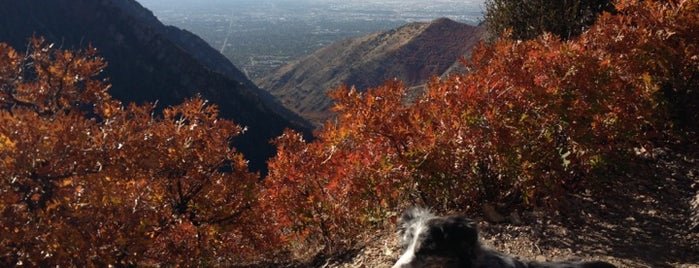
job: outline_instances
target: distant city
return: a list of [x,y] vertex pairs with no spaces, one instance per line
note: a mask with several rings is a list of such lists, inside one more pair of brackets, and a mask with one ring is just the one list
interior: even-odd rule
[[395,28],[410,22],[423,22],[445,17],[471,24],[478,24],[482,18],[483,0],[449,0],[427,1],[405,0],[360,1],[344,0],[137,0],[144,6],[152,11],[164,24],[176,26],[190,31],[200,36],[227,57],[253,80],[263,77],[282,65],[311,53],[320,48],[334,42],[378,31]]

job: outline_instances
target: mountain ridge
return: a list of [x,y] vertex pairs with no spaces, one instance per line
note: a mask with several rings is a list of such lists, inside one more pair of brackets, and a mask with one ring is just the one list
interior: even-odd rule
[[108,62],[105,73],[113,86],[109,93],[121,101],[138,103],[158,101],[158,107],[163,108],[199,94],[218,106],[222,117],[233,119],[237,123],[248,127],[248,131],[234,140],[235,147],[250,161],[251,169],[265,172],[267,159],[275,154],[275,149],[268,141],[280,135],[285,128],[292,128],[306,132],[303,120],[292,122],[293,115],[282,115],[282,108],[274,107],[269,96],[260,90],[235,67],[214,49],[209,47],[204,41],[189,32],[166,26],[159,22],[152,12],[133,0],[30,0],[16,1],[0,0],[4,7],[0,11],[0,25],[10,26],[0,28],[0,41],[22,50],[31,36],[42,36],[63,49],[81,49],[91,43]]
[[474,26],[457,22],[446,18],[440,18],[427,23],[417,22],[408,24],[392,30],[377,32],[351,39],[340,41],[320,49],[303,58],[281,67],[270,75],[256,81],[260,87],[270,92],[291,110],[301,115],[318,126],[331,117],[329,110],[333,101],[327,96],[327,92],[343,84],[354,86],[361,91],[380,85],[384,81],[395,78],[402,81],[409,87],[419,86],[427,82],[432,75],[440,76],[451,70],[460,57],[467,56],[474,45],[483,38],[484,26]]

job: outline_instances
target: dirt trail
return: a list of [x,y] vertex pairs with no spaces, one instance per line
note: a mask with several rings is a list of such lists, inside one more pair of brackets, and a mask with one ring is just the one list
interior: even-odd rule
[[[533,212],[518,213],[521,219],[520,226],[509,223],[495,224],[487,222],[478,215],[472,217],[479,220],[483,243],[500,251],[533,260],[564,260],[575,259],[607,261],[621,267],[699,267],[699,232],[689,230],[690,201],[699,190],[699,146],[694,146],[673,149],[663,148],[639,154],[641,159],[625,172],[611,175],[614,179],[601,183],[601,187],[570,196],[562,213],[555,215]],[[353,267],[390,267],[401,253],[392,229],[374,234],[361,250],[340,259],[330,260],[319,266],[336,268]]]

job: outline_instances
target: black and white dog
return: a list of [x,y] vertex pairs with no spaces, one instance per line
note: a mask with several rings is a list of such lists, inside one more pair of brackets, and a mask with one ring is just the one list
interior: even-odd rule
[[433,215],[429,210],[420,208],[413,208],[404,212],[398,222],[400,240],[404,253],[394,265],[393,268],[413,268],[432,267],[455,268],[483,268],[487,267],[502,268],[614,268],[614,265],[604,262],[534,262],[522,261],[507,255],[488,249],[480,244],[476,223],[462,215],[443,216],[443,217]]

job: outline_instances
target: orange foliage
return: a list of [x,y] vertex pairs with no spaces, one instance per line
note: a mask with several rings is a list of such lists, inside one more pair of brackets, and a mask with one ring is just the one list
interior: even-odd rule
[[164,110],[162,116],[156,115],[153,105],[131,105],[127,107],[109,97],[107,81],[95,78],[106,65],[93,48],[83,51],[64,51],[54,49],[39,39],[33,39],[26,55],[19,53],[4,44],[0,45],[0,158],[0,192],[0,264],[7,267],[19,264],[34,266],[88,266],[168,264],[204,266],[229,263],[246,257],[259,242],[260,231],[250,228],[252,221],[257,221],[252,213],[258,175],[248,172],[246,161],[230,145],[230,140],[243,130],[230,121],[219,119],[216,108],[197,98]]
[[218,119],[217,109],[198,97],[158,113],[153,105],[123,105],[109,97],[107,81],[95,78],[106,65],[93,48],[78,52],[57,50],[39,40],[33,40],[26,55],[0,43],[0,264],[4,266],[23,265],[102,266],[115,265],[220,266],[289,249],[333,253],[354,245],[360,232],[387,222],[402,207],[417,204],[443,209],[477,209],[484,202],[517,201],[518,205],[556,208],[564,195],[590,182],[597,170],[626,161],[633,147],[647,146],[669,128],[680,129],[697,123],[695,112],[699,79],[699,1],[620,1],[615,15],[603,14],[594,26],[574,40],[562,41],[547,34],[525,42],[502,38],[491,46],[480,45],[465,64],[469,72],[431,81],[423,95],[407,101],[407,89],[397,80],[364,92],[343,86],[331,93],[339,119],[326,123],[313,142],[304,141],[301,134],[289,130],[273,141],[279,152],[269,163],[270,174],[261,183],[229,141],[243,129],[228,120]]
[[299,134],[288,132],[277,140],[279,155],[270,161],[270,174],[265,183],[260,202],[272,215],[283,236],[332,246],[343,239],[350,239],[364,228],[392,217],[397,207],[419,204],[446,209],[478,208],[480,203],[518,199],[524,205],[556,208],[566,193],[577,189],[601,168],[625,161],[634,146],[647,146],[664,130],[668,121],[661,89],[688,94],[697,87],[699,24],[698,1],[624,1],[616,15],[604,14],[590,30],[573,40],[562,41],[547,34],[530,41],[516,41],[503,38],[490,46],[480,45],[466,64],[469,72],[431,81],[425,94],[408,103],[406,99],[406,88],[399,82],[391,81],[362,93],[354,89],[340,88],[331,93],[336,102],[337,121],[327,123],[313,142],[304,142]]

